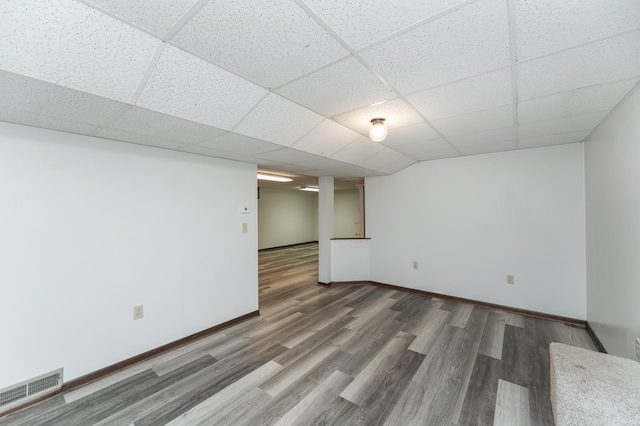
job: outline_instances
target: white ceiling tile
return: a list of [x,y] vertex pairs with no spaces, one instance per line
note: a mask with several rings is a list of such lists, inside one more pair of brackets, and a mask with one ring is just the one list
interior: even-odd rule
[[512,80],[510,67],[500,70],[487,73],[474,77],[417,93],[406,98],[428,119],[432,120],[445,117],[508,104],[513,102],[512,91]]
[[371,125],[371,119],[379,117],[385,119],[385,125],[390,129],[407,126],[419,123],[424,122],[423,118],[401,99],[398,98],[393,100],[384,102],[380,104],[369,106],[353,111],[335,116],[334,119],[338,122],[366,136]]
[[35,127],[87,135],[98,129],[98,126],[91,124],[76,121],[62,117],[54,117],[47,115],[42,115],[31,111],[11,110],[0,112],[0,121],[3,121]]
[[388,147],[392,147],[396,145],[406,144],[439,138],[440,136],[429,124],[425,122],[403,127],[391,129],[386,139],[380,143]]
[[481,143],[466,145],[459,148],[463,155],[472,155],[489,153],[500,152],[504,151],[513,150],[517,148],[516,144],[514,140],[509,140],[507,141],[496,142],[486,143]]
[[79,2],[71,0],[36,1],[3,0],[0,4],[0,15],[3,21],[0,30],[0,68],[9,71],[124,102],[130,102],[160,42],[156,39],[126,24],[99,12]]
[[640,27],[640,8],[638,2],[633,0],[574,0],[570,1],[542,0],[531,1],[527,0],[516,0],[516,12],[517,50],[519,61],[542,55],[620,33]]
[[120,129],[104,128],[98,131],[95,136],[102,138],[151,146],[169,149],[174,149],[186,146],[186,143],[176,142],[176,141],[155,136],[145,135]]
[[306,152],[291,148],[285,148],[278,150],[260,154],[255,156],[259,158],[263,158],[267,160],[271,160],[283,163],[298,163],[306,161],[310,161],[319,159],[324,158],[319,156]]
[[480,0],[410,31],[388,40],[379,45],[362,51],[361,55],[397,89],[404,95],[503,67],[510,63],[507,2],[502,0]]
[[403,157],[403,155],[389,148],[385,148],[372,156],[358,164],[359,166],[371,169],[380,171],[384,166],[388,165],[397,160]]
[[238,154],[216,149],[210,148],[205,146],[197,145],[188,145],[181,147],[176,150],[200,155],[204,155],[213,157],[220,158],[235,160],[239,160],[242,156]]
[[285,146],[290,146],[316,126],[325,118],[278,95],[271,93],[256,106],[234,130],[235,132],[272,142]]
[[329,157],[335,153],[360,137],[360,135],[330,120],[325,120],[319,125],[292,146],[293,148],[322,156]]
[[325,174],[329,176],[333,176],[341,178],[349,178],[360,177],[377,176],[383,174],[375,171],[357,166],[351,165],[349,166],[339,167],[337,168],[324,170]]
[[232,129],[267,92],[261,88],[194,56],[168,45],[164,50],[139,97],[137,103],[140,106],[226,130]]
[[[0,70],[0,87],[2,87],[2,96],[0,96],[0,120],[18,122],[22,124],[31,124],[37,127],[55,128],[57,130],[65,130],[63,128],[46,126],[47,122],[55,126],[56,120],[67,121],[76,134],[80,129],[94,129],[107,123],[117,116],[127,104],[35,79]],[[92,126],[79,126],[79,122],[91,125]],[[27,121],[30,116],[34,120],[33,124]]]
[[380,171],[390,174],[396,173],[418,162],[414,159],[409,157],[404,156],[396,160],[395,160],[381,168]]
[[345,163],[328,158],[323,158],[315,160],[296,163],[301,166],[308,167],[315,170],[323,170],[332,169],[345,166]]
[[175,141],[182,144],[194,144],[219,135],[225,131],[209,126],[150,110],[138,107],[132,107],[110,123],[106,127],[122,130],[152,137],[156,137]]
[[447,139],[455,146],[460,149],[470,145],[487,144],[511,140],[511,141],[515,139],[515,134],[513,125],[508,127],[492,129],[459,135],[449,136]]
[[175,26],[180,19],[193,5],[197,3],[197,0],[155,0],[151,2],[147,1],[113,0],[86,0],[111,13],[148,30],[160,36],[164,35]]
[[411,156],[419,161],[427,161],[441,159],[458,157],[460,154],[452,148],[447,149],[436,151],[429,151],[422,153]]
[[315,171],[314,170],[314,169],[298,164],[284,164],[278,166],[277,172],[281,172],[296,173],[304,174]]
[[540,136],[559,134],[581,131],[591,130],[597,126],[607,115],[609,111],[601,111],[593,113],[578,115],[543,121],[518,125],[518,131],[519,139],[530,138]]
[[394,93],[383,84],[365,67],[353,56],[339,62],[279,88],[277,92],[313,110],[326,116],[331,116],[395,97]]
[[401,7],[397,7],[384,0],[371,0],[361,4],[356,2],[346,2],[342,0],[304,0],[313,10],[353,48],[357,49],[369,44],[430,17],[462,2],[462,0],[407,0],[403,1]]
[[520,148],[531,148],[564,144],[581,142],[585,140],[591,132],[587,130],[588,131],[582,131],[551,135],[542,136],[530,138],[523,138],[519,139],[518,144]]
[[638,82],[637,79],[623,81],[581,88],[519,103],[518,108],[518,123],[526,123],[601,111],[613,109]]
[[425,141],[415,142],[407,144],[393,146],[392,149],[410,157],[421,154],[425,152],[440,151],[447,150],[451,149],[451,145],[443,138],[434,139]]
[[282,149],[282,146],[246,136],[230,132],[200,143],[199,145],[215,149],[231,152],[245,156],[253,156],[264,153],[277,150]]
[[513,107],[510,105],[503,106],[444,118],[437,120],[433,120],[432,123],[445,137],[462,134],[506,127],[513,125]]
[[262,159],[254,156],[244,156],[237,159],[240,161],[259,165],[261,167],[270,167],[279,166],[283,164],[283,163],[271,160]]
[[371,156],[385,147],[379,143],[373,142],[367,137],[361,136],[353,142],[331,156],[334,159],[352,164],[356,164]]
[[331,36],[300,8],[294,2],[277,1],[279,2],[259,1],[248,3],[244,0],[210,0],[178,31],[171,41],[182,48],[197,54],[235,73],[266,87],[272,88],[348,54],[341,44]]
[[640,31],[633,32],[579,47],[527,62],[518,65],[518,92],[519,100],[525,100],[583,87],[609,82],[628,79],[640,76]]

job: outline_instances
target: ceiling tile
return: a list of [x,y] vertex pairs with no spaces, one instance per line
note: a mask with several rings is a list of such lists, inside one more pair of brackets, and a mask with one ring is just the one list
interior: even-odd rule
[[146,135],[119,129],[107,128],[103,128],[98,131],[95,136],[102,138],[151,146],[169,149],[174,149],[186,146],[186,143],[176,142],[176,141],[155,136]]
[[516,0],[516,11],[517,51],[519,60],[524,60],[596,40],[640,27],[640,8],[636,1],[622,0],[574,0],[570,1],[542,0],[531,1],[525,0]]
[[197,54],[243,77],[269,88],[278,86],[292,79],[348,54],[339,42],[332,37],[309,16],[293,2],[277,1],[279,2],[257,1],[248,3],[244,0],[210,0],[178,31],[171,41],[182,48]]
[[462,2],[462,0],[407,0],[403,1],[401,7],[394,7],[384,0],[372,0],[362,4],[340,0],[303,0],[313,10],[353,48],[357,49],[430,17]]
[[500,0],[480,0],[444,16],[361,52],[361,55],[397,89],[403,94],[408,94],[503,67],[510,64],[507,2]]
[[363,65],[354,56],[346,59],[279,88],[277,92],[325,116],[331,116],[395,97],[394,93],[383,84]]
[[504,69],[487,73],[481,75],[414,94],[407,98],[427,119],[432,120],[445,117],[508,104],[513,102],[511,68]]
[[308,167],[315,170],[323,170],[336,168],[345,166],[345,163],[328,158],[323,158],[315,160],[296,163],[301,166]]
[[191,7],[197,3],[197,0],[155,0],[151,2],[123,0],[86,0],[111,13],[148,30],[156,34],[161,37],[174,27],[180,19]]
[[432,140],[409,143],[410,144],[397,145],[393,146],[392,149],[410,157],[415,158],[414,156],[426,152],[447,150],[452,148],[450,144],[446,140],[442,138],[432,139]]
[[335,116],[334,119],[338,122],[366,136],[371,125],[371,119],[378,117],[385,118],[385,124],[390,129],[407,126],[423,122],[423,118],[401,99],[397,98],[377,105],[368,106],[357,110]]
[[152,137],[156,137],[175,141],[181,144],[194,144],[224,133],[224,131],[214,127],[209,126],[150,110],[138,107],[132,107],[113,121],[109,123],[107,127],[122,130]]
[[436,151],[429,151],[411,156],[419,161],[427,161],[440,159],[451,158],[460,156],[460,154],[452,148]]
[[543,121],[518,125],[518,131],[519,139],[530,138],[540,136],[559,134],[587,130],[591,130],[597,126],[607,115],[609,111],[601,111],[593,113],[578,115]]
[[176,150],[191,153],[200,155],[204,155],[218,158],[222,158],[235,160],[239,160],[242,156],[238,154],[220,150],[215,149],[204,146],[198,145],[187,145]]
[[292,146],[293,148],[322,156],[329,157],[335,153],[360,137],[360,135],[330,120],[325,120],[319,125]]
[[44,115],[29,111],[13,110],[9,110],[0,112],[0,121],[3,121],[35,127],[85,135],[93,133],[99,126],[91,124],[76,121],[62,117],[55,117]]
[[352,164],[356,164],[371,156],[385,147],[378,143],[372,141],[367,137],[361,136],[353,142],[331,156],[334,159]]
[[515,134],[513,125],[508,127],[492,129],[459,135],[449,136],[448,139],[453,145],[460,149],[467,146],[473,145],[493,143],[511,140],[512,142],[515,138]]
[[492,129],[513,126],[513,107],[510,105],[503,106],[444,118],[432,121],[432,124],[446,137]]
[[[83,128],[89,132],[97,127],[106,124],[114,118],[125,108],[126,104],[87,93],[35,79],[0,70],[0,87],[2,87],[2,96],[0,96],[0,120],[13,122],[58,130],[74,129],[72,133],[82,133]],[[56,121],[61,121],[60,126],[56,127]],[[83,122],[88,126],[80,126]]]
[[582,131],[551,135],[542,136],[530,138],[523,138],[519,139],[518,144],[520,148],[529,148],[564,144],[582,142],[589,136],[590,132],[589,130],[585,131]]
[[283,163],[298,163],[306,161],[310,161],[319,159],[324,158],[319,156],[306,152],[291,148],[285,148],[278,150],[260,154],[256,155],[256,157],[276,161]]
[[322,121],[323,117],[278,95],[271,93],[256,106],[234,130],[235,132],[272,142],[285,146],[290,146],[316,126]]
[[471,155],[491,153],[512,150],[517,148],[516,144],[514,140],[508,140],[499,142],[483,143],[471,144],[463,146],[459,148],[463,155]]
[[139,97],[137,103],[140,106],[226,130],[232,129],[267,92],[261,88],[194,56],[168,45],[165,49]]
[[433,127],[425,122],[421,122],[421,123],[403,127],[391,129],[388,134],[387,138],[380,143],[388,147],[393,147],[393,146],[425,141],[438,138],[441,136],[433,129]]
[[628,79],[640,76],[640,30],[626,34],[554,54],[531,61],[519,64],[518,69],[518,92],[519,100],[525,100],[583,87],[609,82]]
[[255,164],[256,164],[260,167],[264,168],[265,167],[276,167],[282,165],[283,165],[283,163],[271,160],[262,159],[254,156],[244,156],[237,159],[239,161]]
[[124,102],[130,102],[160,42],[148,35],[77,1],[67,0],[27,2],[16,0],[3,0],[0,5],[2,20],[0,32],[0,68],[9,71]]
[[397,160],[403,157],[403,155],[389,148],[385,148],[372,156],[358,164],[359,166],[371,169],[380,171],[384,166],[388,165]]
[[551,119],[613,109],[638,82],[637,79],[623,81],[581,88],[519,103],[518,108],[518,123],[526,123]]
[[381,168],[380,171],[384,172],[388,174],[392,174],[402,170],[408,167],[417,162],[415,159],[404,156],[396,160],[395,160]]
[[277,171],[278,172],[284,172],[293,173],[306,174],[314,171],[314,169],[298,164],[283,164],[278,166]]
[[337,168],[324,170],[328,175],[333,176],[340,178],[367,177],[370,176],[378,176],[384,173],[374,171],[358,166],[351,165],[349,166],[339,167]]
[[234,153],[245,156],[253,156],[264,153],[277,150],[282,148],[282,146],[246,136],[230,132],[214,138],[200,143],[199,145]]

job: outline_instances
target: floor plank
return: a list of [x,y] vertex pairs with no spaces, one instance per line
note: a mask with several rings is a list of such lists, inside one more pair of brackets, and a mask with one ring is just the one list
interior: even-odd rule
[[549,398],[549,342],[557,341],[591,349],[595,348],[586,331],[581,327],[424,295],[368,285],[337,284],[329,288],[317,285],[318,244],[309,244],[259,252],[259,298],[261,315],[131,367],[83,387],[0,419],[2,426],[29,425],[197,425],[224,424],[260,426],[325,424],[330,425],[459,425],[521,424],[554,425]]

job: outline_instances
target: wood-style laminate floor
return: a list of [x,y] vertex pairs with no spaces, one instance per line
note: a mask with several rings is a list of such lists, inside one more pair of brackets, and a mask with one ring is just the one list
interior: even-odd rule
[[585,329],[561,323],[400,291],[365,285],[335,285],[329,288],[317,286],[317,243],[261,252],[259,258],[261,316],[252,319],[78,389],[0,419],[0,425],[293,425],[333,424],[342,425],[553,425],[549,394],[549,342],[557,341],[596,350]]

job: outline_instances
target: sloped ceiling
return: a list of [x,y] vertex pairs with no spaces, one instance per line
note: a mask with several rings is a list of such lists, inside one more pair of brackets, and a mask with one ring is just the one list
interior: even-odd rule
[[[259,168],[314,177],[327,175],[350,179],[395,173],[419,161],[583,141],[640,80],[640,2],[633,0],[406,0],[402,1],[286,0],[3,0],[0,4],[0,120],[257,164]],[[385,117],[390,136],[380,144],[370,141],[366,135],[373,117]]]

